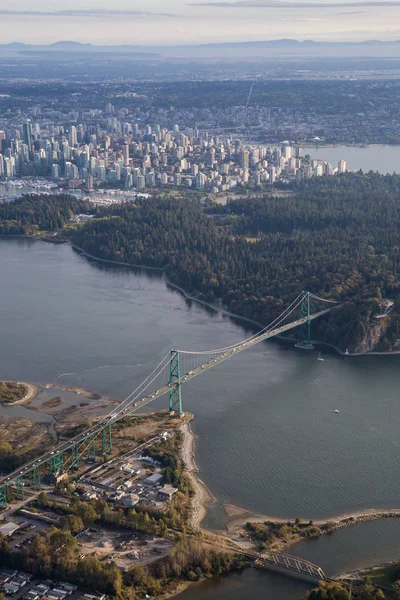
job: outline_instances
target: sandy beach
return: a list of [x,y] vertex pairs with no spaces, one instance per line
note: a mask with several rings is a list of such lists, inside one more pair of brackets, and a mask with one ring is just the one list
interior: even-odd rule
[[[192,430],[190,421],[182,423],[180,428],[183,434],[183,442],[181,452],[185,467],[195,491],[191,521],[191,526],[197,529],[201,529],[201,523],[207,511],[207,506],[214,502],[214,498],[202,480],[198,476],[199,470],[196,463],[195,454],[195,441],[196,437]],[[372,508],[374,509],[366,509],[325,518],[323,519],[301,518],[302,522],[312,519],[317,527],[331,522],[334,529],[360,524],[365,521],[376,520],[384,518],[400,518],[400,508],[384,509]],[[266,521],[280,523],[290,521],[294,522],[297,517],[280,517],[257,514],[232,504],[225,504],[224,508],[226,515],[225,530],[228,535],[236,534],[238,529],[243,528],[246,523],[262,523]]]
[[195,495],[192,500],[193,509],[191,519],[191,526],[196,529],[200,528],[201,523],[206,513],[208,505],[212,503],[214,499],[205,485],[198,476],[198,468],[195,461],[195,435],[192,430],[190,422],[186,422],[181,425],[181,430],[183,434],[182,455],[182,460],[184,461],[187,473],[195,490]]
[[[363,521],[376,520],[383,518],[400,518],[400,508],[394,509],[366,509],[340,515],[329,517],[322,519],[312,519],[312,517],[302,518],[300,520],[307,523],[311,518],[317,527],[329,523],[346,526],[355,525]],[[225,505],[224,508],[227,515],[226,526],[227,530],[231,532],[238,527],[244,526],[247,522],[254,523],[263,523],[266,521],[276,523],[295,522],[295,517],[288,518],[280,517],[274,517],[265,515],[255,514],[240,508],[233,505]]]

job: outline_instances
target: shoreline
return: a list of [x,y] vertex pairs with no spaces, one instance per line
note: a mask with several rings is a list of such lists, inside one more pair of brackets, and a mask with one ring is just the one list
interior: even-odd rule
[[[191,427],[192,420],[181,425],[180,430],[183,435],[183,442],[181,452],[182,459],[185,464],[185,471],[188,475],[195,490],[195,494],[193,498],[193,511],[190,525],[197,529],[201,529],[201,523],[207,511],[208,506],[217,501],[199,475],[199,469],[196,462],[195,451],[195,442],[196,436]],[[374,508],[366,508],[318,519],[313,519],[309,517],[299,519],[303,522],[313,521],[314,525],[318,527],[331,523],[333,527],[318,536],[333,532],[343,528],[357,525],[365,522],[390,518],[400,518],[400,508],[384,508],[380,509]],[[226,514],[222,531],[226,534],[232,535],[236,529],[244,527],[248,523],[263,523],[267,521],[278,523],[294,522],[296,518],[278,517],[258,514],[232,504],[225,504],[223,507]],[[283,543],[283,547],[288,548],[304,538],[299,538],[287,544]],[[221,529],[217,530],[205,528],[208,533],[221,533]]]
[[[260,330],[265,327],[260,323],[252,319],[239,315],[233,313],[222,307],[191,295],[183,288],[177,284],[171,282],[165,273],[164,268],[109,260],[100,258],[90,254],[69,240],[67,240],[68,245],[83,255],[98,262],[135,269],[140,269],[160,272],[166,285],[178,291],[187,299],[209,308],[218,313],[234,319],[248,323],[255,326]],[[400,351],[384,352],[352,353],[347,354],[339,349],[338,347],[327,342],[312,340],[312,343],[328,347],[335,351],[338,355],[346,357],[389,356],[393,356],[400,355]],[[290,342],[291,338],[276,335],[276,339]],[[31,239],[31,236],[21,236]],[[36,239],[41,239],[40,237],[32,236]],[[12,237],[10,236],[1,236],[4,237]]]
[[42,386],[47,389],[59,388],[65,391],[73,393],[91,400],[100,400],[104,397],[100,395],[87,389],[78,387],[61,385],[54,383],[47,383]]
[[201,529],[201,523],[205,516],[209,505],[216,501],[206,485],[198,476],[199,470],[195,458],[195,442],[196,436],[191,427],[191,421],[180,425],[180,430],[183,435],[183,441],[181,451],[181,457],[185,465],[185,472],[188,476],[195,491],[192,501],[192,510],[190,520],[190,525],[195,529]]
[[[300,518],[301,522],[307,522],[312,520],[315,526],[321,526],[330,523],[336,526],[335,530],[345,527],[356,525],[367,521],[378,520],[386,518],[400,518],[400,508],[384,509],[361,509],[351,512],[333,516],[329,516],[322,519]],[[285,523],[289,521],[294,522],[295,518],[274,517],[266,515],[256,514],[231,504],[224,505],[225,513],[227,508],[237,512],[234,514],[228,515],[226,521],[226,529],[231,532],[238,527],[243,526],[247,523],[264,523],[266,520],[274,523]]]
[[262,329],[262,325],[256,321],[240,315],[237,315],[215,304],[210,303],[195,296],[190,295],[185,289],[171,281],[170,280],[165,273],[164,268],[160,267],[155,267],[139,264],[120,262],[100,258],[90,254],[75,244],[74,244],[68,240],[67,243],[81,254],[95,261],[118,266],[122,266],[134,269],[139,269],[157,271],[163,275],[163,279],[166,285],[178,291],[187,299],[207,307],[215,311],[216,312],[238,320],[244,321]]
[[[297,543],[318,539],[324,536],[333,534],[339,530],[360,525],[367,522],[389,519],[400,518],[400,508],[398,509],[385,509],[381,510],[373,509],[365,509],[329,518],[313,520],[311,519],[300,519],[300,523],[306,523],[312,521],[314,526],[320,528],[319,532],[307,536],[303,536],[296,534],[284,539],[277,538],[271,542],[268,548],[268,552],[277,553],[281,552],[288,553]],[[286,519],[256,515],[250,515],[244,519],[246,510],[241,516],[236,515],[231,517],[226,524],[227,534],[233,538],[240,538],[244,535],[243,539],[245,544],[250,544],[251,548],[256,551],[257,543],[248,533],[246,527],[247,523],[263,525],[266,521],[279,524],[294,523],[295,519]],[[341,573],[334,579],[346,578],[347,573]],[[227,505],[238,511],[241,509],[232,505]],[[359,571],[367,571],[372,567],[367,567]],[[376,565],[377,569],[384,565]],[[394,563],[399,560],[393,559]]]

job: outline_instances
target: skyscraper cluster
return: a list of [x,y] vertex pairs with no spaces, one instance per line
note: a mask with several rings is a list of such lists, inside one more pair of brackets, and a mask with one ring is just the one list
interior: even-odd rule
[[[27,121],[16,127],[0,131],[0,177],[9,179],[21,176],[34,175],[44,176],[67,183],[69,187],[90,189],[107,186],[141,189],[159,187],[183,187],[214,192],[227,191],[240,186],[257,187],[274,184],[279,179],[300,181],[314,176],[329,175],[336,172],[330,164],[311,160],[302,156],[300,148],[285,144],[280,147],[272,148],[262,145],[248,145],[230,135],[216,135],[190,127],[175,125],[171,128],[166,128],[159,124],[143,124],[124,121],[114,115],[114,108],[109,102],[103,111],[92,111],[87,120],[79,118],[79,113],[70,114],[70,123],[46,123]],[[337,171],[341,173],[346,171],[345,161],[340,161]]]

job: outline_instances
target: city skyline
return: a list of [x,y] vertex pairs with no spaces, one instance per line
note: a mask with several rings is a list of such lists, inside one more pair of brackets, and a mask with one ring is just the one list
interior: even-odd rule
[[14,0],[12,7],[4,0],[0,0],[0,15],[3,25],[2,43],[22,42],[36,44],[46,44],[65,39],[96,44],[116,44],[165,45],[263,40],[282,38],[311,39],[321,41],[361,41],[369,39],[393,40],[400,38],[400,29],[397,24],[400,16],[400,2],[395,0],[348,0],[332,0],[325,2],[314,0],[172,0],[167,3],[161,0],[136,0],[134,10],[129,0],[116,0],[111,9],[106,0],[71,0],[67,9],[61,9],[54,0],[38,0],[34,6],[26,0]]

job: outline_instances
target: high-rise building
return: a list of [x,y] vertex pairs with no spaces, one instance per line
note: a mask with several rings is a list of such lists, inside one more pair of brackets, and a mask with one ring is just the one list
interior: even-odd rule
[[78,169],[75,165],[68,161],[65,164],[65,176],[69,179],[78,179],[79,176]]
[[6,157],[4,159],[4,176],[7,178],[11,178],[15,177],[16,173],[16,169],[15,158],[13,157],[10,158]]
[[86,174],[85,185],[86,189],[89,190],[93,190],[94,187],[93,178],[89,173],[87,176]]
[[154,171],[149,171],[146,176],[146,185],[149,187],[154,187],[156,182],[155,179],[155,175]]
[[31,122],[29,119],[27,122],[23,124],[23,134],[24,142],[28,147],[29,152],[33,151],[32,150],[32,127]]
[[211,148],[208,153],[207,158],[207,166],[211,167],[212,168],[214,166],[215,162],[215,152],[214,148]]
[[239,156],[240,162],[240,167],[243,169],[248,169],[249,167],[249,151],[245,149],[242,149]]
[[345,160],[340,160],[338,164],[338,173],[345,173],[347,170],[347,164]]
[[124,162],[124,166],[127,167],[129,166],[129,147],[128,143],[125,143],[124,146],[123,150]]
[[199,189],[204,189],[206,181],[206,177],[203,173],[199,172],[196,177],[196,187]]
[[287,160],[293,157],[293,149],[291,146],[287,145],[286,145],[282,147],[282,156]]
[[144,189],[146,186],[145,177],[142,175],[141,175],[137,177],[137,181],[136,185],[137,189]]
[[77,144],[77,129],[75,126],[71,126],[69,134],[69,143],[71,147],[75,147]]
[[314,176],[319,177],[323,175],[324,173],[324,168],[322,163],[318,163],[314,170]]
[[59,165],[55,164],[53,164],[52,167],[52,176],[54,179],[58,179],[60,175]]
[[138,178],[141,174],[141,172],[139,168],[134,168],[132,173],[133,181],[133,185],[136,186],[137,186],[137,182]]
[[276,168],[273,166],[268,169],[269,178],[269,182],[271,185],[275,183],[276,179]]

